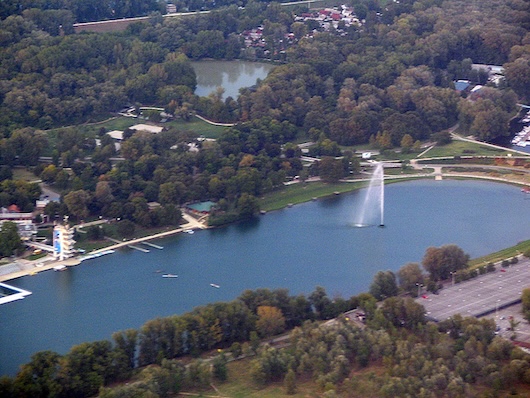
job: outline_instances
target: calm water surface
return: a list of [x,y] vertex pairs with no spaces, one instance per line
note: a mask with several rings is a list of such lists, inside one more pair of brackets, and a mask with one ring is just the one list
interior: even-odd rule
[[237,99],[240,88],[254,86],[258,79],[265,79],[274,66],[270,64],[235,60],[237,61],[200,61],[191,63],[197,75],[197,87],[194,93],[200,96],[207,96],[219,87],[224,87],[224,92],[223,99],[230,97]]
[[[385,228],[355,228],[351,226],[363,193],[358,192],[300,205],[263,216],[252,222],[160,240],[163,250],[151,249],[149,254],[128,250],[85,262],[64,272],[47,272],[14,280],[8,283],[34,292],[26,299],[0,306],[0,374],[14,375],[20,364],[28,362],[33,353],[48,349],[64,354],[74,345],[83,342],[110,338],[114,331],[139,327],[148,320],[156,317],[183,313],[206,303],[232,300],[245,289],[268,288],[288,288],[291,294],[310,293],[319,285],[325,287],[329,295],[348,297],[367,290],[377,270],[397,270],[408,262],[420,262],[427,247],[453,243],[458,245],[473,257],[490,253],[530,238],[530,195],[523,195],[517,187],[493,183],[452,181],[416,181],[386,186],[385,196]],[[157,271],[179,274],[177,279],[165,279]],[[219,289],[210,287],[210,282],[220,285]]]

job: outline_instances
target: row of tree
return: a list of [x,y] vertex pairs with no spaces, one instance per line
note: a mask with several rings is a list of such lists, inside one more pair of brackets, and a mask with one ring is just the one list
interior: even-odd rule
[[28,364],[23,365],[15,378],[1,377],[0,382],[0,396],[65,397],[83,397],[96,395],[100,387],[130,378],[137,368],[153,364],[162,364],[179,357],[190,355],[197,356],[214,348],[226,348],[236,344],[232,349],[239,357],[242,343],[249,341],[256,352],[259,342],[259,336],[264,337],[301,325],[304,321],[332,317],[357,306],[358,298],[330,300],[323,288],[319,288],[308,297],[301,295],[291,297],[286,289],[246,291],[236,300],[228,303],[216,303],[197,308],[183,315],[156,319],[146,322],[139,331],[132,329],[114,333],[111,341],[98,341],[75,346],[64,356],[48,351],[36,353]]

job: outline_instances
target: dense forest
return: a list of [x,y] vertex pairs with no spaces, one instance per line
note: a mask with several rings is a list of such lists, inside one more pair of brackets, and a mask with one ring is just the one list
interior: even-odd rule
[[[426,321],[423,307],[408,297],[390,297],[379,303],[368,293],[347,299],[330,299],[320,286],[308,297],[290,296],[285,289],[246,291],[234,302],[206,305],[184,315],[155,319],[144,324],[140,330],[131,329],[114,333],[111,341],[96,341],[75,346],[65,355],[44,351],[34,354],[30,362],[22,366],[17,377],[0,377],[0,397],[141,397],[167,397],[182,391],[207,390],[213,381],[220,386],[231,376],[227,366],[228,360],[243,359],[249,361],[249,376],[257,390],[271,383],[283,382],[286,394],[296,394],[297,385],[312,380],[322,397],[356,396],[363,397],[492,397],[507,393],[521,397],[530,381],[530,356],[506,340],[495,335],[495,322],[487,319],[462,318],[458,315],[437,324]],[[280,348],[269,337],[295,327]],[[362,316],[362,323],[340,314],[350,308],[359,308],[352,317]],[[201,353],[216,348],[215,354],[208,359],[198,357]],[[319,321],[336,317],[334,321],[323,323]],[[189,358],[184,362],[178,359],[183,356]]]
[[[65,24],[62,31],[49,24],[43,27],[33,12],[10,15],[0,21],[0,162],[5,165],[34,165],[36,174],[63,193],[64,201],[45,210],[52,217],[67,215],[79,220],[98,215],[154,226],[178,222],[179,216],[174,207],[186,202],[210,199],[219,202],[217,224],[247,217],[258,211],[256,197],[281,186],[287,177],[319,175],[325,181],[334,181],[357,172],[358,164],[351,150],[343,152],[340,146],[352,146],[370,143],[381,150],[415,150],[421,141],[448,139],[439,133],[458,122],[463,129],[485,141],[508,134],[508,121],[516,113],[516,102],[530,97],[529,15],[527,2],[515,1],[464,2],[439,0],[390,2],[352,1],[353,11],[364,17],[359,24],[324,28],[313,20],[299,21],[296,15],[304,10],[283,8],[277,3],[248,2],[244,9],[232,6],[203,15],[177,19],[154,17],[145,22],[133,24],[124,33],[68,34]],[[158,105],[175,117],[186,121],[195,113],[216,121],[237,123],[214,143],[199,144],[200,152],[190,153],[185,146],[197,137],[183,130],[169,129],[160,135],[127,132],[119,154],[112,139],[102,129],[98,136],[55,128],[59,126],[97,120],[130,105]],[[240,97],[222,99],[220,91],[203,98],[193,94],[197,78],[188,60],[205,58],[228,59],[240,58],[265,59],[280,64],[258,86],[241,90]],[[498,85],[487,84],[487,73],[472,68],[472,63],[504,65],[506,78]],[[321,157],[323,161],[309,168],[302,167],[301,153],[292,141],[313,140],[311,155]],[[453,80],[465,79],[486,85],[477,96],[466,98],[454,89]],[[263,46],[247,46],[240,33],[262,26]],[[148,212],[147,202],[161,202],[159,213]],[[52,163],[44,166],[38,159],[44,154],[51,155]],[[2,195],[1,206],[13,201]],[[116,165],[111,159],[122,158]]]
[[[159,13],[118,33],[73,33],[72,23],[161,11],[159,2],[0,2],[0,206],[15,205],[29,212],[41,189],[36,185],[12,180],[12,166],[26,166],[63,195],[60,203],[50,203],[45,210],[47,216],[82,220],[99,215],[149,227],[179,224],[181,204],[202,200],[217,201],[212,225],[253,216],[259,209],[256,197],[283,186],[287,178],[317,176],[330,183],[360,171],[353,147],[368,144],[383,151],[415,151],[421,142],[448,140],[445,130],[459,123],[461,129],[486,141],[508,134],[508,121],[517,113],[517,102],[530,101],[530,4],[522,0],[444,1],[440,0],[348,1],[361,23],[324,27],[314,21],[296,18],[307,10],[263,2],[227,5],[208,14],[178,19],[162,18]],[[63,356],[50,352],[37,353],[14,379],[1,378],[0,396],[93,396],[166,396],[185,387],[208,385],[211,377],[226,378],[226,358],[220,355],[213,364],[197,361],[183,367],[175,358],[196,355],[213,348],[230,348],[231,356],[255,355],[251,372],[257,385],[284,379],[294,389],[297,380],[314,378],[329,398],[342,389],[359,388],[358,380],[348,377],[350,369],[376,365],[384,370],[371,377],[366,396],[469,397],[477,384],[495,393],[530,381],[530,359],[509,343],[496,337],[492,322],[457,318],[436,325],[425,321],[422,308],[409,299],[387,297],[396,294],[395,276],[381,271],[368,294],[346,300],[330,299],[320,287],[307,298],[282,291],[245,292],[234,302],[213,304],[182,315],[148,322],[138,331],[117,332],[112,340],[80,344]],[[156,105],[183,122],[198,114],[215,121],[235,123],[214,142],[199,141],[196,133],[172,127],[158,134],[126,130],[119,152],[104,128],[93,134],[63,126],[101,120],[126,107]],[[266,79],[224,100],[220,91],[203,98],[195,95],[196,75],[189,61],[207,58],[263,60],[277,65]],[[461,271],[468,258],[453,248],[455,264],[439,263],[434,250],[429,277],[434,285],[449,272]],[[366,328],[354,328],[346,318],[326,327],[310,322],[329,319],[358,306],[366,316]],[[260,339],[297,326],[287,350],[258,345]],[[498,85],[488,82],[486,71],[473,69],[472,64],[503,65],[505,78]],[[303,168],[298,142],[313,140],[310,154],[322,160]],[[409,264],[400,275],[412,291],[420,276],[418,264]],[[460,78],[484,86],[477,94],[457,92],[453,83]],[[246,45],[243,32],[259,28],[264,35],[260,46]],[[213,8],[213,2],[198,3],[177,2],[179,10]],[[117,390],[99,388],[134,376],[140,381]],[[148,202],[158,202],[161,206],[151,211]],[[198,152],[189,151],[189,143],[196,143]]]

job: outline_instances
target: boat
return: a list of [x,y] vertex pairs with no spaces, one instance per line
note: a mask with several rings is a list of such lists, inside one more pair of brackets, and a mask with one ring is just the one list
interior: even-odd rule
[[178,278],[178,275],[174,274],[163,274],[162,277],[165,278]]
[[62,271],[66,270],[67,267],[64,265],[58,265],[52,268],[56,271]]
[[521,189],[521,193],[522,192],[526,194],[530,194],[530,187],[525,187]]
[[212,283],[210,283],[210,286],[216,288],[220,288],[220,285]]
[[182,231],[189,234],[193,234],[195,232],[191,229],[185,229],[187,230]]

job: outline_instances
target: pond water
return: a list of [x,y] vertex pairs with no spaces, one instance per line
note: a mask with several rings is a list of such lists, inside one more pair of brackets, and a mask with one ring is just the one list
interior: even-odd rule
[[[261,216],[255,220],[219,229],[206,230],[156,241],[164,250],[150,249],[150,253],[126,250],[85,262],[64,272],[47,272],[14,280],[8,283],[34,293],[25,299],[0,306],[0,350],[2,354],[0,374],[15,375],[19,365],[28,362],[33,352],[51,350],[64,354],[74,345],[87,341],[110,339],[113,332],[130,328],[138,328],[148,320],[158,317],[184,313],[199,305],[234,299],[246,289],[267,288],[288,288],[291,294],[309,294],[318,286],[323,286],[331,297],[348,297],[367,291],[375,273],[380,270],[397,270],[407,262],[420,262],[427,247],[455,243],[474,258],[515,244],[530,237],[530,196],[522,194],[518,187],[488,182],[422,180],[385,186],[385,228],[370,227],[356,228],[351,226],[364,192],[360,191],[303,204]],[[179,278],[161,278],[164,272],[177,274]]]
[[197,76],[197,87],[194,93],[200,96],[207,96],[211,93],[216,91],[217,87],[222,87],[224,90],[223,100],[230,96],[236,100],[239,95],[239,89],[245,87],[250,87],[256,84],[258,79],[264,80],[270,71],[275,67],[271,64],[236,60],[234,61],[213,61],[208,60],[204,61],[191,62]]

